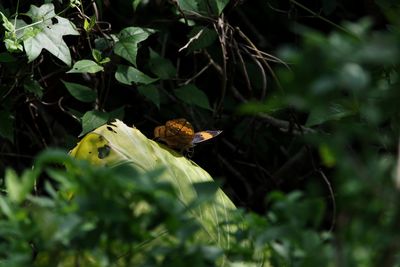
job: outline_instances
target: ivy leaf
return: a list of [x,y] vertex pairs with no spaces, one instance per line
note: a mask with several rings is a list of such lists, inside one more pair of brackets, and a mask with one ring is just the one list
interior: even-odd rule
[[[31,5],[30,10],[25,14],[33,20],[31,26],[24,30],[24,36],[28,36],[28,38],[24,39],[24,48],[30,62],[36,59],[40,54],[43,48],[45,49],[69,66],[71,65],[71,56],[68,47],[63,39],[63,35],[79,35],[79,32],[75,28],[74,24],[67,19],[57,16],[54,11],[54,4],[45,4],[40,7],[38,7]],[[53,20],[57,20],[57,23],[53,24]]]
[[175,95],[181,100],[186,103],[190,105],[195,105],[199,107],[211,110],[211,108],[207,97],[205,93],[197,88],[195,85],[190,84],[185,86],[184,86],[175,90],[174,91]]
[[149,85],[142,85],[138,87],[138,89],[139,93],[146,97],[149,100],[154,104],[156,105],[159,110],[160,106],[160,98],[159,89],[155,86],[151,84]]
[[85,113],[82,118],[82,131],[79,136],[80,137],[89,132],[104,124],[108,121],[110,116],[109,113],[103,112],[96,110],[92,110]]
[[118,41],[115,45],[114,50],[115,53],[125,59],[131,63],[136,67],[136,59],[138,48],[138,43],[139,43],[147,39],[149,35],[155,31],[148,29],[136,27],[128,27],[120,31],[118,35]]
[[75,63],[71,70],[66,73],[94,73],[105,70],[104,69],[104,68],[95,62],[91,60],[80,60]]
[[162,79],[168,79],[176,75],[176,69],[170,60],[166,59],[162,57],[157,53],[151,49],[150,50],[150,55],[149,66],[151,71],[158,77]]
[[131,85],[132,83],[147,84],[153,83],[153,82],[157,80],[156,78],[152,78],[143,73],[137,69],[133,67],[124,65],[118,65],[117,72],[116,70],[115,76],[116,80],[117,80],[122,83],[127,85]]
[[62,81],[65,86],[70,94],[75,98],[80,101],[85,102],[93,102],[96,98],[96,92],[94,91],[90,88],[86,86],[79,84],[75,83],[71,83],[63,81]]

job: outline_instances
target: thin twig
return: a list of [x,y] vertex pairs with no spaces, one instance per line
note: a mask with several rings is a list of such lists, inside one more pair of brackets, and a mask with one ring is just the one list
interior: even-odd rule
[[201,29],[195,36],[191,37],[187,43],[182,47],[178,49],[178,52],[180,52],[188,47],[189,45],[200,37],[204,30],[205,29]]
[[250,80],[244,60],[241,54],[241,52],[236,41],[234,40],[233,42],[236,50],[236,54],[238,55],[241,65],[244,77],[245,77],[246,86],[251,96],[252,92],[252,89]]
[[217,111],[221,109],[225,96],[226,92],[227,82],[228,77],[227,76],[227,61],[228,59],[226,47],[227,31],[227,27],[226,27],[223,14],[218,19],[218,23],[213,25],[215,29],[218,34],[219,39],[222,53],[222,69],[223,73],[221,83],[221,98],[217,107],[216,110]]
[[[258,113],[257,116],[265,120],[272,125],[276,127],[285,132],[289,132],[290,128],[290,122],[288,121],[278,119],[264,113]],[[314,129],[299,125],[296,124],[296,131],[293,131],[294,134],[306,134],[313,133],[317,132]]]
[[70,112],[63,108],[62,103],[62,99],[63,101],[64,97],[61,97],[58,101],[58,105],[60,109],[60,110],[69,115],[73,118],[79,122],[80,120],[80,119]]
[[308,12],[317,18],[318,18],[329,24],[334,27],[335,27],[352,36],[358,39],[360,38],[347,29],[327,19],[313,11],[295,0],[291,0],[289,1],[299,7]]
[[244,103],[248,102],[244,96],[243,96],[235,86],[232,86],[231,89],[233,93],[233,96],[237,98],[237,99],[243,103]]
[[209,63],[198,72],[192,77],[187,80],[183,83],[179,84],[180,86],[185,85],[187,85],[192,82],[192,81],[198,77],[212,65],[212,64],[211,60]]
[[[264,58],[264,59],[269,61],[272,62],[283,64],[286,68],[290,69],[289,64],[285,62],[279,58],[277,57],[262,51],[254,48],[254,47],[244,44],[241,45],[244,46],[249,49],[255,52],[257,52],[256,56],[255,54],[254,56],[258,58]],[[258,55],[261,54],[262,56]]]
[[[249,46],[253,47],[256,54],[257,55],[261,57],[262,57],[262,55],[259,50],[247,36],[241,31],[239,27],[236,27],[235,29],[239,34],[249,45]],[[266,67],[269,71],[272,76],[280,89],[283,89],[275,73],[269,64],[267,60],[263,59],[262,61]]]
[[230,172],[241,181],[244,186],[244,190],[245,189],[248,196],[251,195],[252,190],[251,189],[247,181],[247,178],[240,173],[236,168],[229,163],[230,162],[220,155],[218,155],[218,159],[226,168],[229,172]]
[[253,57],[251,53],[245,48],[243,48],[251,57],[251,58],[258,67],[260,71],[262,79],[262,84],[260,100],[264,100],[266,95],[267,85],[267,79],[265,71],[262,65],[257,59],[258,58]]
[[395,185],[398,191],[399,190],[400,192],[400,139],[399,141],[398,148],[397,161],[396,170],[395,181]]
[[218,73],[219,75],[223,75],[223,71],[221,66],[213,60],[209,53],[206,51],[204,51],[204,53],[207,57],[211,63],[211,64],[215,69]]
[[333,231],[334,227],[335,227],[336,219],[336,203],[333,189],[331,184],[329,180],[321,169],[319,169],[318,172],[321,176],[327,185],[331,196],[332,202],[333,213],[332,218],[331,225],[329,231]]

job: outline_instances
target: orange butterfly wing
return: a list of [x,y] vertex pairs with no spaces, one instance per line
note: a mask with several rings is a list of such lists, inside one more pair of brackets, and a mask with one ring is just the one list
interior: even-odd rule
[[195,146],[197,144],[205,141],[215,137],[223,131],[217,130],[212,131],[210,130],[206,131],[194,132],[193,126],[185,119],[181,118],[182,119],[176,119],[170,120],[166,122],[165,126],[159,126],[154,129],[154,134],[155,138],[161,140],[167,144],[170,148],[180,150]]
[[159,126],[155,128],[154,132],[154,136],[159,139],[163,141],[170,147],[174,149],[184,149],[188,147],[192,146],[192,141],[195,135],[193,127],[186,119],[173,119],[175,120],[170,120],[166,122],[165,126]]
[[195,144],[203,142],[215,137],[221,133],[223,132],[220,130],[208,130],[206,131],[196,132],[192,141],[192,144],[195,145]]

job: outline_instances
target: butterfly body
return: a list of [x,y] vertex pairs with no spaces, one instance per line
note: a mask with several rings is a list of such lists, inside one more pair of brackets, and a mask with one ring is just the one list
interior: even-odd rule
[[170,148],[180,150],[184,150],[194,146],[197,144],[215,137],[221,133],[222,131],[217,130],[213,131],[210,130],[206,131],[195,132],[192,125],[185,119],[174,119],[166,122],[164,126],[159,126],[154,129],[154,134],[155,138],[161,140],[167,144]]

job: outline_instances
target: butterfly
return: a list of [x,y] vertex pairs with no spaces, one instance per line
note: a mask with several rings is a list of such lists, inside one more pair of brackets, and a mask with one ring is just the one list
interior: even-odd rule
[[197,144],[215,137],[223,131],[217,130],[209,130],[205,131],[195,132],[193,126],[185,119],[181,118],[167,121],[164,126],[159,126],[154,129],[154,134],[155,138],[160,140],[166,143],[170,148],[178,150],[184,150],[192,147]]

